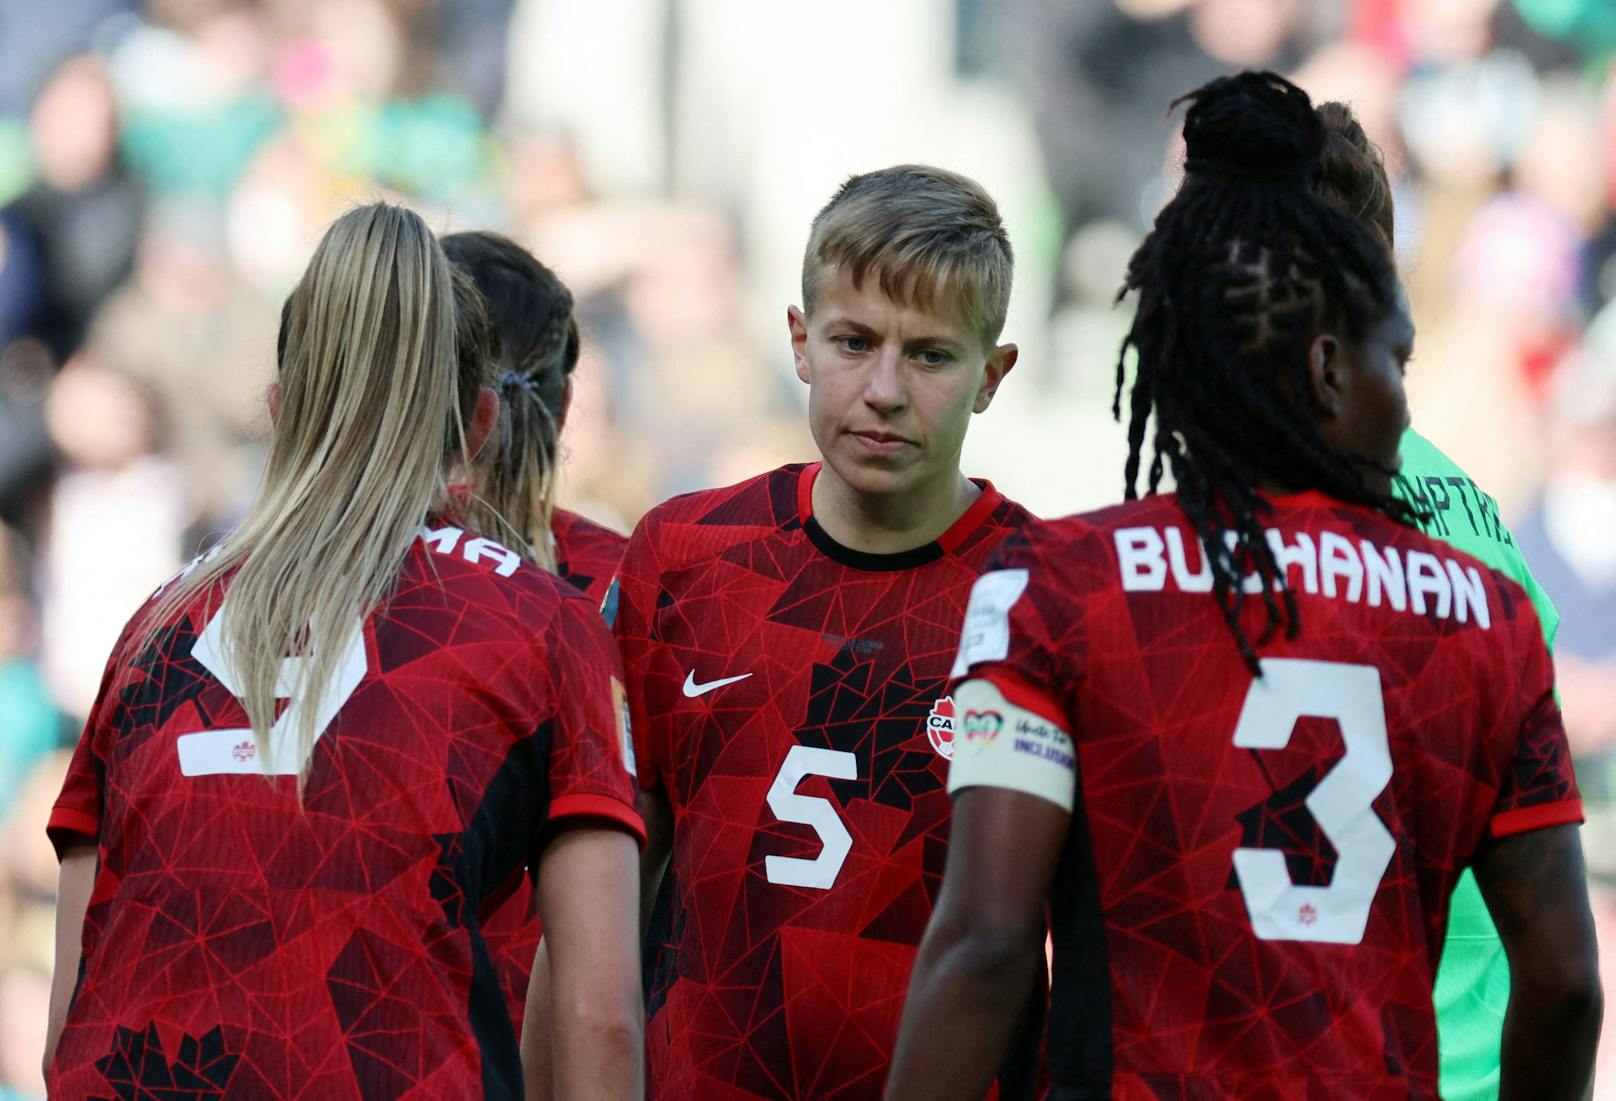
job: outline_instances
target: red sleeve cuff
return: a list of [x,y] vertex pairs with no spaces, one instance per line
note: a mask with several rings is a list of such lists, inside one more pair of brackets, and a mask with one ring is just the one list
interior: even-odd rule
[[997,688],[1007,701],[1027,711],[1034,713],[1070,735],[1076,733],[1067,729],[1071,722],[1064,709],[1056,700],[1041,690],[1030,686],[1023,678],[1006,669],[991,667],[984,672],[963,678],[960,683],[972,679],[986,680]]
[[623,827],[634,836],[638,844],[643,849],[646,838],[643,820],[636,808],[614,797],[596,794],[580,794],[559,797],[550,804],[549,821],[552,830],[558,827],[563,818],[584,817],[604,819]]
[[68,847],[83,843],[96,844],[99,834],[99,820],[91,814],[71,807],[57,806],[52,811],[46,827],[47,834],[55,849],[59,861]]
[[1489,833],[1496,839],[1560,825],[1580,823],[1585,819],[1580,798],[1536,805],[1502,813],[1494,816],[1489,825]]

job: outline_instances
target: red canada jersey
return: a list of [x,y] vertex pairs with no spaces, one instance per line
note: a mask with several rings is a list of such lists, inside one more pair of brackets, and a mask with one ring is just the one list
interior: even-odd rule
[[111,663],[48,826],[58,848],[92,840],[99,864],[82,937],[83,966],[50,1079],[51,1097],[458,1098],[521,1098],[521,1069],[505,994],[478,925],[567,818],[585,815],[642,834],[616,684],[619,667],[610,636],[591,602],[502,546],[450,526],[424,531],[409,553],[394,590],[336,658],[301,802],[295,736],[278,721],[262,760],[220,646],[220,617],[229,613],[228,585],[212,588],[143,645],[145,611],[134,617]]
[[[520,1038],[528,981],[542,932],[530,879],[522,878],[513,894],[485,919],[481,930],[507,991],[515,1032]],[[556,509],[552,517],[558,576],[586,596],[599,609],[627,543],[627,537],[569,511]]]
[[631,721],[642,786],[662,792],[674,811],[673,852],[653,926],[647,985],[648,1095],[660,1099],[875,1099],[881,1095],[912,965],[943,871],[949,807],[944,783],[954,729],[945,683],[970,585],[993,546],[1030,516],[986,484],[969,510],[936,542],[896,556],[857,553],[832,541],[810,514],[816,465],[785,467],[733,487],[676,498],[652,511],[635,530],[618,577],[615,623],[628,674]]
[[[1300,633],[1259,644],[1260,679],[1247,668],[1211,591],[1212,575],[1196,534],[1170,495],[1037,526],[1001,549],[973,593],[955,672],[960,713],[950,790],[985,784],[1022,790],[1065,805],[1074,815],[1052,898],[1055,950],[1048,1046],[1056,1097],[1437,1097],[1437,1037],[1431,998],[1453,885],[1485,839],[1581,820],[1580,804],[1539,625],[1522,588],[1474,559],[1375,512],[1312,493],[1277,498],[1264,526],[1300,610]],[[1247,577],[1242,622],[1253,639],[1264,623],[1259,581]]]
[[591,598],[598,608],[602,604],[627,544],[627,537],[570,511],[558,508],[553,511],[552,524],[557,562],[556,572],[571,585]]

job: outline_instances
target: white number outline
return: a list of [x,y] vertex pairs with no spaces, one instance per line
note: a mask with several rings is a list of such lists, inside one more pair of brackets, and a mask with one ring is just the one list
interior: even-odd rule
[[1289,659],[1264,659],[1247,693],[1234,735],[1235,746],[1277,750],[1287,746],[1297,721],[1304,716],[1336,720],[1346,753],[1321,779],[1304,803],[1339,856],[1329,886],[1297,886],[1291,879],[1282,852],[1240,846],[1233,854],[1234,868],[1255,934],[1261,939],[1356,944],[1362,941],[1371,907],[1395,851],[1395,841],[1371,805],[1390,783],[1393,772],[1379,668],[1369,665]]
[[768,805],[780,821],[810,826],[815,831],[822,845],[820,853],[814,858],[787,857],[771,855],[765,856],[765,872],[768,883],[828,890],[832,887],[851,849],[852,838],[831,801],[825,798],[797,794],[795,789],[805,777],[815,775],[844,780],[857,779],[857,757],[851,752],[796,745],[788,753],[767,795]]
[[[302,677],[304,657],[283,658],[276,678],[276,698],[292,700],[268,732],[269,760],[262,760],[249,727],[219,728],[183,735],[176,742],[182,776],[258,774],[271,776],[300,774],[302,766],[295,729],[296,700],[291,698]],[[361,620],[354,619],[347,643],[330,674],[315,714],[315,743],[325,734],[326,729],[363,680],[369,669]],[[225,656],[223,638],[225,619],[230,606],[228,598],[211,618],[192,646],[191,656],[239,700],[243,683]]]

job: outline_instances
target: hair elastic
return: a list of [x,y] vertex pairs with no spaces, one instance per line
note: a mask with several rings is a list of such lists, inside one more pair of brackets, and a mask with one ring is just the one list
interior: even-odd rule
[[503,370],[496,380],[496,384],[500,389],[515,388],[520,388],[537,395],[540,391],[540,384],[539,380],[530,375],[522,375],[510,370]]

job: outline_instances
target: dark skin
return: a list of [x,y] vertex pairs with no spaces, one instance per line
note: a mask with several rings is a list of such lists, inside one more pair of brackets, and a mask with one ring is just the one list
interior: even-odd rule
[[[886,1096],[887,1101],[964,1101],[984,1096],[1003,1058],[1018,1011],[1030,991],[1042,956],[1044,909],[1071,817],[1055,804],[1020,792],[980,786],[962,791],[956,800],[943,887],[912,976]],[[1580,839],[1576,826],[1560,826],[1516,835],[1484,845],[1472,865],[1510,963],[1512,983],[1504,1027],[1500,1100],[1576,1101],[1589,1093],[1600,1026],[1602,999]]]
[[999,788],[978,787],[964,790],[955,799],[944,878],[936,907],[917,955],[885,1096],[891,1101],[943,1101],[950,1098],[981,1099],[992,1083],[1043,958],[1045,932],[1044,911],[1071,817],[1055,804],[1035,796]]
[[[1017,791],[977,786],[956,797],[944,882],[913,973],[886,1095],[888,1101],[961,1101],[983,1097],[1005,1053],[1019,1007],[1029,993],[1042,953],[1045,907],[1070,824],[1070,815],[1054,803]],[[1485,843],[1472,864],[1510,963],[1513,983],[1504,1028],[1500,1098],[1578,1099],[1589,1090],[1602,1007],[1594,933],[1577,828],[1563,825]],[[1331,446],[1363,455],[1392,470],[1399,465],[1397,441],[1408,422],[1401,375],[1414,337],[1405,310],[1399,309],[1355,345],[1332,332],[1320,332],[1310,346],[1308,378],[1322,433]]]
[[1511,988],[1502,1034],[1500,1098],[1581,1099],[1589,1094],[1602,1016],[1602,993],[1599,979],[1594,924],[1588,900],[1582,849],[1577,826],[1566,825],[1520,834],[1485,845],[1472,861],[1477,882],[1498,930],[1510,966]]

